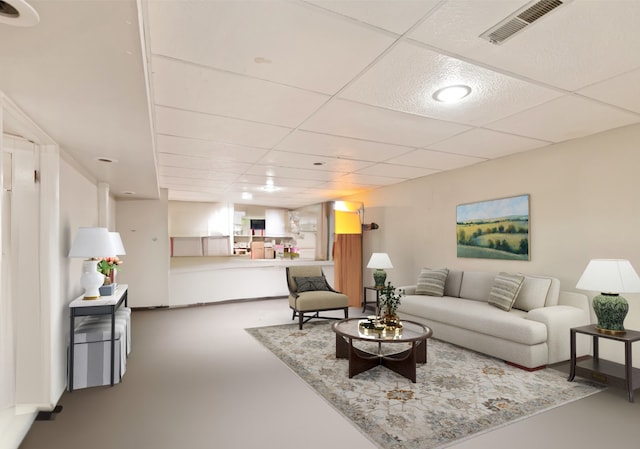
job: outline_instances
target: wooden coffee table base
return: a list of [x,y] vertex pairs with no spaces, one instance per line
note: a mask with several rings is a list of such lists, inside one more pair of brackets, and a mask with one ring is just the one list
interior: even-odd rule
[[378,343],[379,354],[375,354],[357,348],[353,346],[353,339],[336,334],[336,358],[349,359],[349,379],[376,366],[381,365],[409,379],[414,383],[416,382],[416,363],[427,363],[427,337],[421,340],[410,342],[411,348],[399,353],[387,355],[382,355],[380,351],[382,343]]

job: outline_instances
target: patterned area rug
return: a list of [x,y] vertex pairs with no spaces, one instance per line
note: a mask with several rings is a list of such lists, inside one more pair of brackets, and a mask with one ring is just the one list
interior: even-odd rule
[[[295,324],[246,329],[247,331],[278,357],[382,449],[429,449],[442,448],[469,437],[601,391],[600,387],[582,380],[568,382],[564,373],[551,369],[528,372],[508,365],[502,361],[434,339],[428,339],[428,364],[418,365],[416,383],[380,366],[348,379],[348,360],[335,358],[335,336],[328,322],[306,323],[301,332]],[[406,349],[403,344],[382,345],[397,351]],[[367,343],[361,341],[359,347],[366,349]]]

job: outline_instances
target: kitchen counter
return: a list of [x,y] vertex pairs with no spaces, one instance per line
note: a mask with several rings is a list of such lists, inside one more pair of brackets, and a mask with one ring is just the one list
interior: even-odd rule
[[322,266],[328,281],[332,286],[334,277],[333,269],[334,265],[333,261],[318,261],[306,259],[251,259],[245,256],[228,256],[224,257],[171,257],[169,280],[169,296],[170,306],[178,306],[244,299],[265,298],[288,296],[285,268],[291,265],[318,265]]

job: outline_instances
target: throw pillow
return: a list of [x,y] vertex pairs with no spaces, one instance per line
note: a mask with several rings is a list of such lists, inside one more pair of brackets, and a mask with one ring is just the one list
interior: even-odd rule
[[551,285],[551,278],[540,277],[524,275],[524,280],[520,291],[512,307],[519,310],[528,311],[545,306],[546,298]]
[[416,294],[442,297],[444,293],[444,288],[449,271],[447,268],[435,269],[431,269],[423,268],[419,275],[416,287]]
[[328,291],[329,289],[327,285],[324,277],[320,276],[312,276],[310,277],[294,277],[297,287],[297,292],[316,291],[321,290]]
[[520,290],[525,276],[515,274],[499,273],[495,278],[490,294],[488,302],[490,304],[506,311],[511,309]]

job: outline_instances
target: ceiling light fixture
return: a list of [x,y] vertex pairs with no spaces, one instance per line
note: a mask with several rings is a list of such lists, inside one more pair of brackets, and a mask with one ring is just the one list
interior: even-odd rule
[[267,178],[266,185],[262,187],[262,190],[269,192],[274,192],[278,190],[279,190],[274,184],[274,182],[272,178]]
[[24,27],[33,26],[39,23],[39,16],[35,9],[24,0],[0,0],[0,23]]
[[462,99],[467,96],[471,91],[471,87],[464,85],[452,85],[437,90],[432,96],[436,101],[450,103],[456,102]]
[[249,192],[245,192],[247,191],[243,192],[242,193],[241,198],[244,200],[251,200],[253,199],[253,195]]

